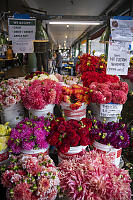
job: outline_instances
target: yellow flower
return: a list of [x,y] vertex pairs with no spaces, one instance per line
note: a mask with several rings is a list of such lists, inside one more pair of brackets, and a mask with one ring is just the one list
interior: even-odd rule
[[7,144],[6,143],[2,144],[4,143],[0,143],[0,151],[5,150],[7,148]]

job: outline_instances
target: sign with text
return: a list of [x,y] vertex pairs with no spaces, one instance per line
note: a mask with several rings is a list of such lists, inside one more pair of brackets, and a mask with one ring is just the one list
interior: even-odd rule
[[127,75],[128,73],[128,69],[130,60],[130,56],[128,48],[129,46],[129,42],[121,41],[109,41],[109,42],[108,59],[106,73],[112,75]]
[[13,48],[13,52],[16,53],[33,53],[34,49],[32,41],[24,41],[20,42],[22,41],[18,42],[20,41],[16,42],[18,41],[13,41],[12,44]]
[[133,41],[133,20],[122,20],[114,19],[110,19],[110,23],[111,31],[112,40],[118,40],[129,41]]
[[115,117],[117,115],[121,114],[122,109],[123,105],[121,104],[100,104],[100,116],[103,117]]
[[14,53],[33,53],[33,40],[35,40],[36,22],[36,20],[34,19],[23,19],[9,18],[8,21],[9,39],[12,40],[13,50]]

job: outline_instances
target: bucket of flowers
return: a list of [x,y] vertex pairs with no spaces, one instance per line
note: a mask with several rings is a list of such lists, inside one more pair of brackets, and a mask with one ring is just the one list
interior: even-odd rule
[[67,121],[63,118],[56,118],[51,121],[51,126],[50,133],[47,137],[47,141],[50,145],[55,146],[58,152],[58,154],[59,162],[65,159],[68,159],[72,157],[76,156],[81,153],[84,148],[85,150],[87,146],[93,143],[93,140],[90,139],[90,132],[92,125],[92,124],[91,120],[86,118],[82,118],[80,121],[73,119]]
[[37,154],[41,152],[41,153],[46,154],[48,153],[48,150],[49,146],[46,140],[46,136],[47,136],[51,133],[49,132],[50,128],[50,120],[52,120],[52,117],[45,118],[44,116],[40,117],[35,117],[32,119],[26,118],[17,124],[15,128],[13,128],[11,132],[9,142],[8,140],[8,145],[12,152],[15,154],[23,153],[24,154]]
[[1,115],[1,119],[2,123],[10,122],[10,126],[13,127],[20,121],[24,118],[24,109],[21,103],[21,90],[25,88],[26,87],[28,83],[27,82],[24,78],[20,78],[16,79],[10,78],[12,79],[5,80],[0,83],[0,99]]
[[[89,87],[91,96],[91,100],[90,107],[97,120],[103,121],[104,117],[106,117],[106,120],[107,122],[112,121],[118,121],[118,116],[122,114],[121,113],[123,106],[127,99],[128,89],[128,85],[126,82],[122,82],[120,81],[116,83],[112,83],[110,82],[104,83],[92,82]],[[119,110],[117,114],[117,110],[112,113],[110,113],[109,118],[106,112],[104,116],[104,113],[101,114],[100,111],[101,104],[106,104],[103,106],[108,107],[108,106],[109,103],[113,104],[113,107],[117,106],[118,107],[119,105]]]
[[8,125],[9,124],[8,122],[6,123],[3,125],[4,124],[0,124],[0,165],[2,164],[6,164],[7,159],[8,161],[9,155],[8,146],[7,146],[10,135],[11,129]]
[[22,101],[25,108],[29,110],[29,115],[31,119],[34,116],[47,116],[47,113],[51,113],[53,114],[54,105],[57,104],[59,104],[60,100],[60,96],[62,91],[62,86],[57,82],[53,80],[49,79],[46,79],[42,80],[35,80],[29,83],[28,87],[24,89],[21,93],[22,97]]
[[127,170],[122,169],[118,168],[110,162],[110,160],[107,155],[101,154],[99,153],[93,150],[94,151],[87,152],[83,152],[83,155],[69,160],[65,160],[59,164],[58,169],[59,167],[60,188],[60,192],[63,196],[65,194],[69,199],[78,200],[82,199],[83,200],[87,200],[85,199],[92,200],[90,199],[97,200],[127,200],[131,199],[131,191],[130,184],[131,182],[130,177]]
[[90,97],[89,90],[86,88],[76,84],[73,85],[69,87],[63,86],[61,98],[62,101],[61,106],[64,114],[67,120],[68,119],[75,119],[79,120],[86,117],[86,108],[90,101]]
[[104,123],[100,121],[98,121],[94,119],[93,122],[93,129],[91,129],[90,134],[90,138],[91,136],[93,140],[95,140],[93,144],[94,150],[95,148],[98,152],[106,154],[110,156],[112,163],[113,163],[118,167],[120,163],[122,148],[126,148],[128,147],[130,143],[129,136],[126,129],[126,125],[122,122],[112,122]]
[[3,172],[1,177],[1,181],[4,187],[6,187],[7,191],[6,196],[7,196],[7,200],[38,200],[52,200],[56,199],[57,194],[60,182],[58,176],[58,172],[51,158],[48,156],[40,154],[36,156],[28,155],[24,155],[16,156],[12,156],[11,158],[11,162],[7,169],[2,168]]

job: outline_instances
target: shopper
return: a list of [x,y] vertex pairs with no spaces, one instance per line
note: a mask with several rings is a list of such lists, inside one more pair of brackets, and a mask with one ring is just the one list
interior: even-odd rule
[[83,52],[81,51],[80,51],[77,57],[74,58],[74,77],[76,74],[76,65],[79,60],[79,57],[82,56]]
[[57,69],[59,74],[61,74],[62,66],[62,57],[58,50],[56,50],[56,67]]

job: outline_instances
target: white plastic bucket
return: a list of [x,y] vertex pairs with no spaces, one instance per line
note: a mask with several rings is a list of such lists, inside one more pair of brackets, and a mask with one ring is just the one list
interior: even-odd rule
[[34,155],[42,153],[46,155],[48,155],[48,153],[49,147],[46,147],[48,148],[33,150],[35,149],[29,150],[22,150],[21,153],[24,154]]
[[[98,120],[102,122],[105,118],[106,119],[106,123],[109,122],[113,122],[111,121],[115,122],[119,122],[118,115],[117,114],[113,117],[104,117],[100,116],[100,104],[94,103],[90,103],[90,108],[93,114],[96,118]],[[120,106],[122,107],[121,109],[122,111],[123,105]]]
[[77,146],[75,147],[70,147],[70,149],[67,153],[63,154],[62,153],[58,151],[58,163],[59,163],[64,160],[68,160],[74,156],[75,156],[82,152],[82,150],[85,150],[87,146]]
[[0,151],[0,164],[2,164],[7,160],[9,159],[9,153],[8,149],[7,149]]
[[109,156],[109,157],[113,164],[114,164],[118,167],[120,163],[121,154],[122,150],[121,148],[119,149],[113,148],[113,146],[110,146],[102,144],[96,141],[93,143],[94,150],[95,148],[99,153],[103,153]]
[[36,109],[30,109],[29,112],[29,117],[30,119],[34,117],[35,116],[39,117],[42,116],[47,117],[48,112],[49,113],[53,114],[54,110],[54,104],[47,104],[49,105],[45,106],[45,108],[40,110],[38,109],[34,110]]
[[24,108],[21,103],[16,103],[18,104],[15,104],[9,107],[5,108],[2,109],[1,114],[1,120],[3,124],[7,122],[11,123],[9,124],[11,127],[15,127],[16,125],[17,124],[24,119]]
[[81,107],[80,108],[76,110],[72,110],[70,107],[70,104],[64,103],[63,102],[61,106],[63,111],[63,112],[67,120],[73,119],[80,120],[83,118],[86,118],[86,109],[87,105],[83,103]]

